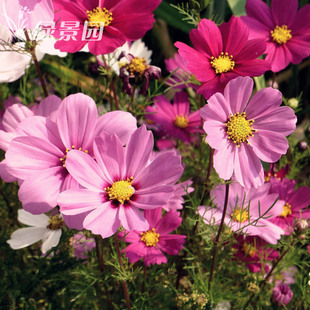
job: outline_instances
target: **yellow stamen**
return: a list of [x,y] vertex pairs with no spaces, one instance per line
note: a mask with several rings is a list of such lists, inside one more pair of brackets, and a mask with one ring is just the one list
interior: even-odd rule
[[61,229],[63,227],[64,223],[63,219],[58,215],[54,215],[56,216],[51,216],[49,220],[49,223],[47,227],[48,229],[55,230]]
[[229,139],[230,139],[235,143],[236,143],[239,148],[240,144],[240,143],[244,142],[249,143],[247,139],[252,136],[253,136],[253,132],[257,132],[252,127],[254,120],[247,120],[246,117],[246,113],[244,112],[242,113],[234,113],[236,114],[230,116],[230,120],[226,123],[228,138]]
[[[66,148],[66,152],[65,150],[66,154],[61,158],[60,159],[61,163],[62,161],[63,167],[66,167],[65,164],[67,158],[67,154],[70,150],[69,148]],[[71,149],[76,149],[74,145],[73,146],[72,144]],[[82,150],[81,146],[80,148],[78,148],[79,151],[83,151]],[[85,153],[88,154],[88,150],[84,150]]]
[[250,244],[246,242],[245,242],[242,247],[242,251],[245,252],[243,253],[252,257],[254,257],[256,253],[256,249],[255,249],[254,245]]
[[280,26],[276,26],[274,30],[271,30],[271,34],[272,40],[276,42],[281,45],[282,44],[286,44],[288,40],[292,38],[291,31],[292,30],[287,29],[287,26],[285,25]]
[[188,121],[187,117],[182,115],[182,114],[178,115],[177,115],[174,121],[174,125],[179,128],[183,129],[187,127],[188,125]]
[[232,219],[236,222],[242,223],[248,220],[249,215],[247,211],[242,209],[243,208],[237,207],[231,214]]
[[144,73],[149,67],[149,66],[144,58],[136,57],[133,59],[132,59],[127,69],[130,75],[137,75],[142,76]]
[[96,27],[100,28],[102,22],[103,24],[104,22],[104,26],[106,26],[110,25],[113,19],[113,14],[110,12],[105,8],[100,9],[102,8],[97,7],[91,11],[87,11],[89,24],[90,27]]
[[283,207],[283,212],[278,216],[285,218],[289,215],[291,215],[292,214],[291,205],[287,203],[285,203],[285,205]]
[[211,65],[215,70],[216,74],[219,74],[230,71],[234,69],[235,63],[232,59],[234,57],[231,55],[229,56],[227,52],[225,54],[222,52],[219,57],[215,58],[216,57],[212,57]]
[[143,241],[148,247],[155,246],[159,242],[159,238],[160,234],[156,233],[155,228],[152,229],[145,232],[141,233],[141,241]]
[[131,185],[133,181],[133,177],[131,177],[124,180],[119,181],[112,183],[114,184],[110,187],[104,189],[108,193],[110,201],[111,200],[116,200],[120,203],[123,204],[127,201],[129,201],[131,196],[134,194],[135,190]]

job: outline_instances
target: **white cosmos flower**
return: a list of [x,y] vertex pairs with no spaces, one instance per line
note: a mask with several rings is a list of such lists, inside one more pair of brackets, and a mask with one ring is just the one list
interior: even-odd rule
[[123,52],[131,54],[135,57],[143,58],[145,59],[147,64],[151,64],[151,59],[152,51],[148,50],[148,48],[146,47],[144,42],[140,39],[138,40],[133,42],[129,45],[128,41],[122,46],[118,48],[112,53],[102,56],[103,55],[97,56],[98,61],[103,65],[103,57],[104,57],[107,64],[115,73],[119,75],[120,70],[120,66],[122,66],[126,64],[128,64],[128,60],[124,57],[122,59],[118,60],[119,56]]
[[50,217],[44,214],[38,215],[34,215],[22,209],[18,209],[18,220],[22,223],[31,227],[22,228],[17,230],[13,232],[10,239],[7,241],[11,248],[17,250],[26,247],[35,243],[41,240],[43,241],[41,249],[43,254],[44,254],[53,247],[57,246],[61,237],[62,229],[60,228],[63,222],[61,217],[57,216]]

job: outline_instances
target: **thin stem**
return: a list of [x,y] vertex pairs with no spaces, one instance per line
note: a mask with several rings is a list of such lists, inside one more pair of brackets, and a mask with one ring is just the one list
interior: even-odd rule
[[208,187],[210,179],[211,172],[213,164],[213,155],[214,151],[210,146],[209,162],[207,174],[206,181],[206,187]]
[[[28,51],[30,52],[31,56],[36,68],[38,75],[43,91],[45,97],[49,96],[48,95],[48,91],[47,88],[42,72],[40,68],[39,63],[37,59],[35,51],[35,47],[33,47],[31,46]],[[30,39],[27,29],[24,29],[24,31],[26,38],[27,42],[32,43],[32,42]]]
[[[271,276],[273,272],[278,265],[279,263],[289,251],[292,247],[295,241],[294,238],[288,247],[282,254],[278,259],[273,265],[272,267],[265,278],[261,282],[259,286],[260,290],[259,291],[264,287]],[[244,307],[243,310],[245,310],[256,295],[257,294],[253,293],[252,294],[247,302]]]
[[227,209],[229,193],[229,183],[227,183],[226,186],[225,196],[225,200],[223,212],[220,225],[217,236],[216,237],[214,243],[213,251],[213,255],[212,259],[210,275],[209,280],[209,290],[210,288],[212,280],[213,282],[213,277],[215,268],[217,251],[219,240],[223,229],[224,223],[225,218]]
[[[123,264],[120,250],[119,245],[118,239],[116,233],[114,236],[114,240],[117,253],[120,266],[120,269],[123,270]],[[129,310],[131,309],[129,297],[128,291],[127,284],[125,280],[122,281],[122,282],[125,296],[127,309]]]
[[276,75],[274,71],[273,74],[273,75],[271,87],[272,87],[273,89],[274,85],[276,79]]

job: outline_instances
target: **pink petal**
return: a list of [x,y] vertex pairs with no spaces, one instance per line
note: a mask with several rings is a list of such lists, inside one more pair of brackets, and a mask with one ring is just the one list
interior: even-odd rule
[[220,225],[222,214],[221,210],[214,208],[199,206],[198,209],[198,214],[203,218],[204,222],[208,225]]
[[98,116],[97,108],[94,100],[90,97],[81,93],[77,93],[79,94],[74,94],[67,97],[62,102],[57,114],[57,123],[62,141],[67,148],[71,149],[72,145],[77,148],[82,147],[83,151],[87,150],[91,146],[93,139],[93,135],[95,126]]
[[144,256],[143,260],[146,266],[148,266],[151,264],[157,264],[159,265],[163,263],[167,263],[168,261],[166,257],[164,255],[158,248],[154,247],[147,247],[147,254]]
[[267,54],[265,60],[271,64],[271,70],[274,72],[278,72],[282,70],[288,66],[292,59],[292,55],[289,49],[288,48],[287,44],[278,45],[277,43],[273,42],[272,43],[267,45],[267,49],[265,53]]
[[149,228],[151,229],[157,227],[158,222],[160,222],[162,215],[162,209],[163,208],[159,207],[151,210],[146,210],[144,211],[144,215],[149,224]]
[[310,190],[308,187],[304,186],[302,186],[294,193],[290,196],[287,202],[291,204],[294,208],[298,210],[303,209],[309,206],[310,204]]
[[187,93],[183,92],[178,92],[175,94],[174,101],[174,105],[176,112],[177,115],[181,115],[185,116],[189,114],[190,106],[190,104],[188,98]]
[[290,26],[294,19],[296,15],[298,8],[298,0],[272,0],[271,5],[271,13],[275,23],[277,26],[287,25],[290,30]]
[[49,117],[52,121],[56,121],[56,114],[59,107],[62,101],[59,97],[54,95],[51,95],[41,101],[36,112],[36,115],[40,116]]
[[114,111],[103,114],[97,121],[95,129],[94,136],[99,135],[102,130],[110,134],[115,133],[121,141],[123,145],[127,144],[129,139],[131,135],[137,128],[137,121],[135,117],[131,114],[127,112],[121,111]]
[[204,122],[203,128],[207,134],[206,140],[211,147],[216,150],[219,150],[225,148],[226,150],[229,146],[228,144],[230,143],[228,137],[227,132],[227,128],[224,124],[217,121],[209,120],[208,120]]
[[121,231],[118,235],[118,237],[122,240],[125,235],[125,241],[131,243],[135,242],[139,242],[141,238],[141,236],[139,232],[135,231]]
[[7,170],[6,159],[5,159],[0,162],[0,178],[4,181],[8,183],[17,181],[17,178],[10,174]]
[[235,158],[235,155],[237,147],[232,143],[226,143],[220,150],[216,150],[214,153],[213,158],[214,163],[213,164],[216,171],[219,175],[219,177],[225,180],[229,180],[233,174]]
[[18,135],[15,131],[13,132],[6,132],[2,130],[0,130],[0,148],[5,151],[7,151],[9,147],[11,142],[14,138],[18,136]]
[[126,253],[126,257],[128,257],[130,263],[134,263],[146,255],[147,251],[147,249],[146,245],[142,242],[136,242],[126,247],[125,251]]
[[68,189],[60,194],[58,198],[57,202],[60,207],[60,212],[66,215],[74,215],[84,213],[92,210],[98,208],[108,207],[111,203],[104,201],[99,193],[86,189]]
[[179,227],[182,222],[182,218],[180,216],[180,212],[172,211],[168,211],[164,216],[161,221],[157,224],[156,228],[156,232],[162,235],[163,234],[168,234],[175,230]]
[[181,250],[183,249],[183,245],[186,241],[186,236],[184,235],[165,235],[159,237],[159,241],[157,245],[162,251],[170,255],[178,255],[180,250]]
[[102,238],[106,238],[112,236],[117,231],[120,226],[120,222],[118,214],[120,210],[111,206],[108,202],[104,207],[97,208],[89,214],[86,217],[83,224],[84,228],[89,230],[93,232],[94,234],[98,234],[102,236]]
[[119,218],[121,222],[121,225],[127,230],[133,230],[144,231],[148,230],[149,226],[149,224],[143,215],[141,211],[139,211],[136,207],[132,206],[126,206],[120,205],[119,208]]

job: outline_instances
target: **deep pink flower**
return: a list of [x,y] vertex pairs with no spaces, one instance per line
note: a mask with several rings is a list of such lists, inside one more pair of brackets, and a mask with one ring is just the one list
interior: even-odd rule
[[194,112],[190,112],[190,103],[187,94],[184,92],[179,92],[175,94],[173,105],[162,95],[158,96],[154,98],[154,107],[148,106],[146,109],[146,119],[153,124],[158,125],[161,132],[169,137],[176,138],[188,143],[193,140],[193,135],[201,130],[201,119],[198,111]]
[[36,116],[26,118],[18,127],[17,130],[20,136],[12,140],[9,148],[6,153],[6,160],[8,172],[19,179],[24,180],[19,189],[19,198],[22,203],[25,210],[35,214],[40,214],[48,211],[57,205],[57,199],[60,192],[68,188],[79,186],[66,169],[66,156],[73,149],[79,150],[93,154],[92,146],[94,138],[103,130],[115,133],[119,136],[123,144],[126,144],[130,135],[136,128],[136,120],[130,113],[119,111],[110,112],[105,114],[98,119],[98,114],[95,102],[88,96],[80,93],[66,97],[62,102],[56,116],[56,122],[44,117]]
[[[251,236],[257,236],[272,244],[276,244],[278,240],[284,232],[281,228],[271,222],[269,219],[278,215],[284,203],[281,199],[276,201],[278,195],[274,194],[269,194],[270,184],[266,183],[256,189],[252,188],[243,188],[239,183],[235,182],[230,185],[227,209],[225,220],[225,224],[234,231],[239,231]],[[200,206],[198,211],[206,224],[210,225],[214,224],[219,226],[224,208],[225,192],[226,185],[222,184],[215,187],[211,194],[212,200],[213,198],[216,208]]]
[[89,212],[83,223],[84,228],[90,230],[95,234],[99,234],[104,238],[113,235],[121,225],[128,230],[137,230],[142,231],[147,230],[149,226],[139,209],[152,209],[164,205],[173,194],[174,187],[169,184],[177,182],[183,171],[180,156],[168,152],[158,156],[154,160],[150,160],[154,142],[152,133],[142,126],[133,133],[125,148],[115,133],[110,135],[103,132],[94,140],[94,153],[96,161],[90,156],[82,152],[74,151],[69,152],[66,162],[66,166],[70,173],[85,189],[70,189],[60,194],[58,201],[62,214],[72,215]]
[[267,4],[261,0],[247,0],[246,7],[247,16],[243,16],[242,19],[249,28],[251,39],[264,39],[266,43],[266,59],[271,65],[271,71],[277,72],[287,67],[289,63],[297,64],[310,55],[310,5],[305,5],[298,12],[298,0],[272,0],[270,9]]
[[249,270],[253,272],[260,272],[265,269],[266,261],[272,261],[279,257],[279,253],[275,250],[269,247],[267,242],[262,239],[258,237],[246,236],[241,235],[236,238],[237,243],[233,246],[238,251],[234,255],[234,259],[244,263]]
[[260,160],[267,162],[274,162],[278,161],[282,154],[285,154],[289,146],[285,137],[295,131],[297,119],[292,109],[286,106],[280,106],[282,101],[282,96],[279,91],[271,88],[265,88],[259,91],[250,99],[253,87],[253,82],[251,78],[247,77],[238,77],[227,84],[224,91],[224,95],[220,93],[214,94],[208,101],[209,103],[201,109],[201,117],[205,120],[204,125],[204,129],[207,134],[206,140],[215,151],[214,156],[214,167],[220,177],[226,180],[230,179],[234,173],[237,180],[242,186],[249,187],[253,186],[258,188],[264,181],[264,171]]
[[123,250],[128,258],[130,263],[134,263],[143,257],[143,261],[146,266],[153,264],[158,264],[167,263],[167,258],[162,252],[166,253],[169,255],[178,255],[179,251],[183,249],[183,244],[185,243],[186,235],[172,235],[170,233],[179,227],[182,221],[182,219],[179,212],[171,211],[167,213],[162,218],[162,208],[158,208],[151,210],[145,210],[144,215],[149,224],[149,229],[145,230],[123,231],[118,234],[119,239],[125,237],[125,242],[132,243]]
[[283,305],[285,305],[285,306],[290,302],[293,297],[293,293],[289,286],[286,284],[280,284],[276,286],[275,286],[273,290],[272,297],[273,302],[277,303],[277,304],[279,307]]
[[269,171],[264,171],[265,182],[269,182],[271,178],[276,178],[280,181],[286,176],[289,171],[290,167],[288,164],[283,167],[279,170],[277,172],[276,168],[276,164],[272,163],[271,165],[270,163]]
[[230,80],[239,76],[261,76],[265,71],[270,69],[270,65],[265,61],[261,59],[256,59],[265,51],[265,43],[263,39],[248,40],[249,31],[247,27],[240,19],[233,16],[227,23],[222,23],[219,28],[213,21],[204,19],[199,24],[197,29],[191,30],[190,34],[190,38],[195,48],[192,48],[178,41],[175,45],[179,50],[179,54],[188,62],[187,65],[188,70],[193,73],[202,84],[197,93],[202,94],[207,99],[216,92],[222,92],[225,86]]
[[280,196],[279,197],[284,203],[280,212],[277,217],[271,220],[272,222],[282,228],[285,232],[285,234],[289,234],[293,232],[294,224],[294,219],[300,219],[298,218],[306,219],[310,219],[310,209],[306,209],[310,204],[310,189],[305,186],[300,187],[295,192],[295,180],[292,180],[285,178],[281,181],[280,181],[275,178],[270,179],[271,188],[270,193],[274,193]]
[[[62,51],[73,53],[79,51],[88,43],[89,51],[96,55],[112,53],[116,48],[121,46],[127,41],[133,41],[139,39],[145,34],[147,30],[151,29],[154,19],[152,13],[160,3],[160,0],[120,0],[116,1],[112,0],[88,0],[90,1],[80,0],[73,1],[67,0],[54,0],[56,29],[54,36],[58,38],[62,36],[60,28],[63,22],[78,22],[79,26],[76,32],[75,41],[72,36],[69,40],[59,40],[54,46]],[[82,39],[84,23],[86,21],[96,24],[96,22],[104,22],[104,29],[101,41],[87,41]],[[93,26],[94,28],[101,25]]]

